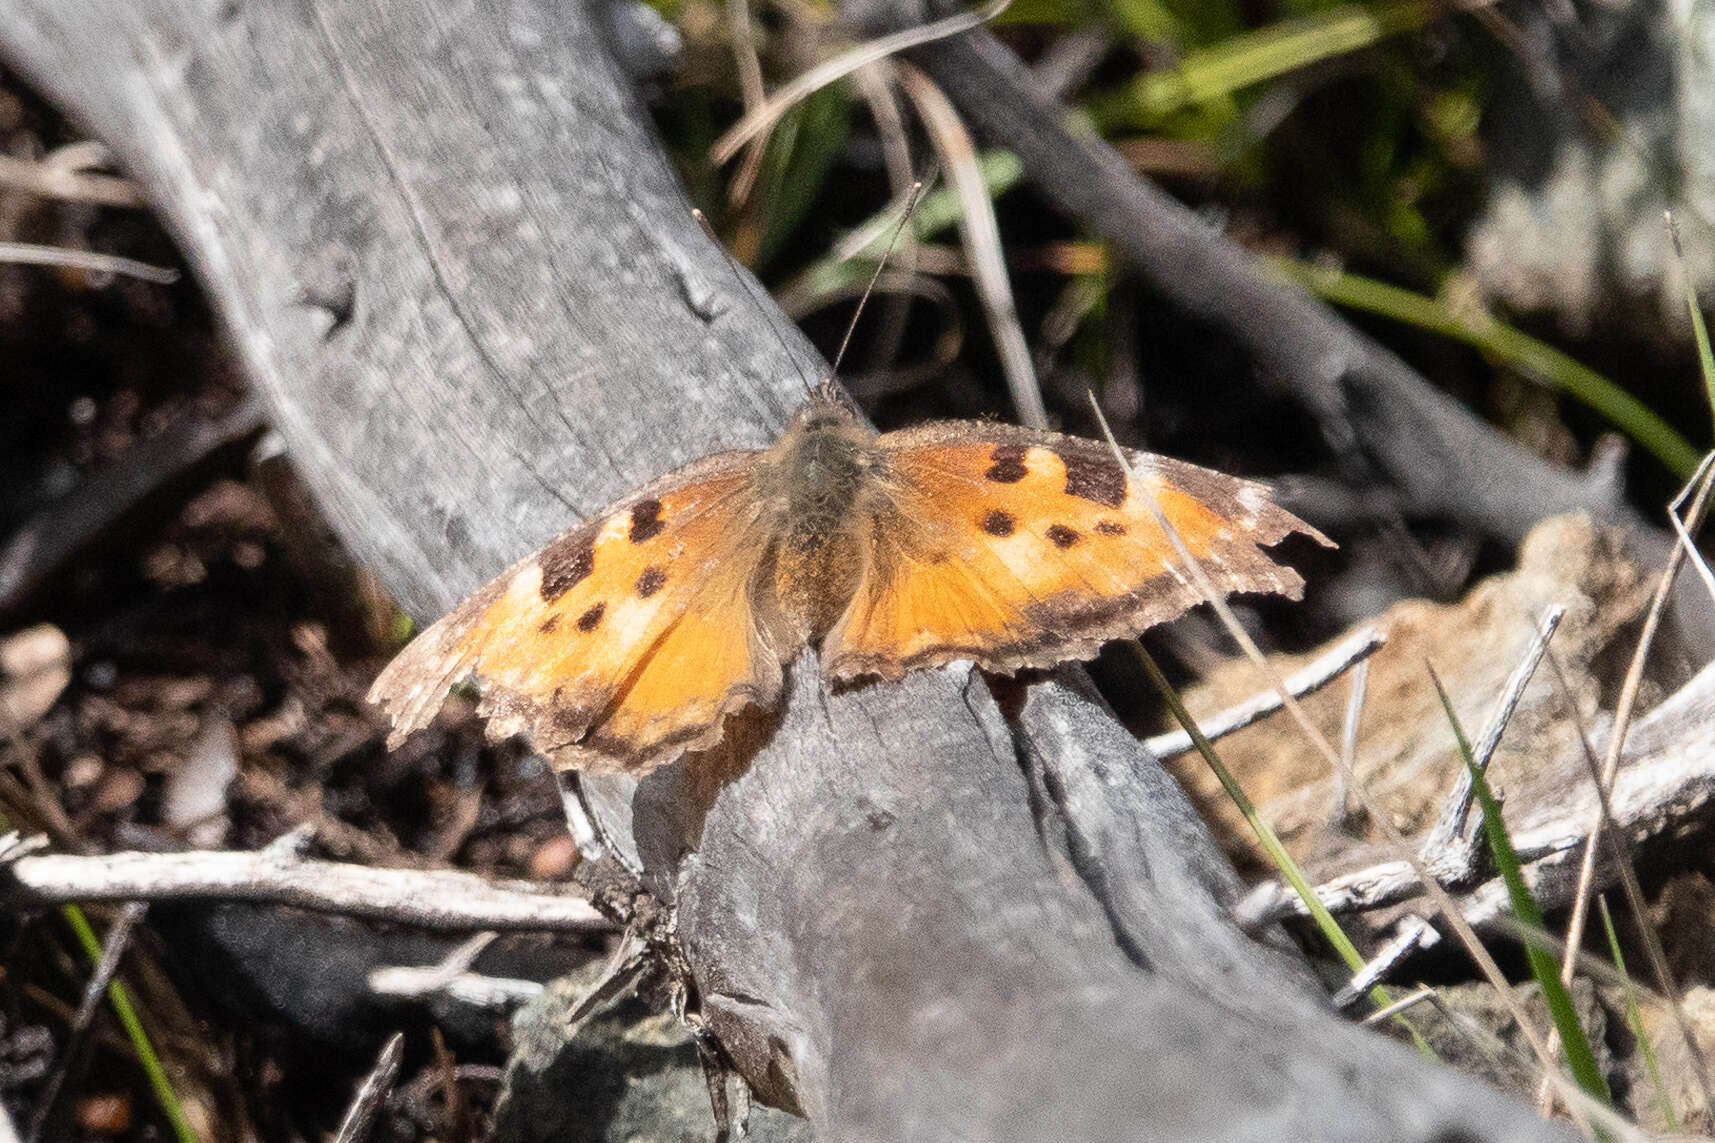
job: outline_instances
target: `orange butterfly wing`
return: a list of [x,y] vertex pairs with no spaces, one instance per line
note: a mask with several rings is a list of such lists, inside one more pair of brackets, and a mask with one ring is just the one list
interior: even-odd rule
[[780,658],[756,626],[751,598],[767,544],[759,532],[760,507],[753,488],[754,453],[729,453],[706,458],[642,488],[587,525],[571,530],[509,569],[411,642],[378,678],[368,697],[390,709],[394,722],[390,746],[430,722],[452,685],[475,673],[484,683],[479,712],[488,718],[487,733],[495,741],[522,732],[559,769],[642,774],[688,750],[708,749],[720,739],[726,715],[752,703],[773,704],[783,684]]
[[1151,454],[1127,452],[1137,478],[1132,483],[1107,446],[1083,439],[998,425],[941,423],[880,436],[882,494],[865,525],[866,566],[851,605],[823,642],[822,667],[831,678],[897,677],[910,670],[964,658],[999,672],[1093,657],[1102,644],[1176,617],[1202,599],[1145,501],[1152,497],[1222,592],[1272,592],[1299,599],[1303,582],[1294,570],[1276,564],[1259,549],[1298,531],[1327,544],[1316,530],[1269,502],[1264,486]]

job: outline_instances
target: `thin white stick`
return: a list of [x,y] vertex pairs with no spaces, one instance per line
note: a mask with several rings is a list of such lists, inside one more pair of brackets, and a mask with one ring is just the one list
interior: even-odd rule
[[[1338,642],[1322,655],[1284,678],[1286,690],[1296,698],[1311,694],[1330,683],[1353,666],[1364,662],[1387,643],[1386,636],[1375,628],[1365,627]],[[1279,693],[1270,687],[1206,720],[1199,720],[1199,727],[1207,738],[1213,741],[1244,728],[1278,711],[1283,706]],[[1144,749],[1164,760],[1190,750],[1194,745],[1189,734],[1181,729],[1144,739]]]
[[389,869],[315,860],[274,852],[201,851],[172,854],[125,852],[95,856],[53,854],[21,857],[0,869],[0,898],[31,906],[77,902],[209,898],[271,902],[321,911],[388,920],[437,931],[499,930],[608,931],[614,926],[584,898],[529,882],[493,881],[461,871]]
[[1386,978],[1400,962],[1417,949],[1432,947],[1440,941],[1440,934],[1426,921],[1417,915],[1408,915],[1400,921],[1396,935],[1334,994],[1331,1002],[1337,1010],[1344,1010],[1365,996]]
[[88,167],[100,165],[106,160],[106,148],[98,144],[86,142],[65,145],[35,161],[0,154],[0,185],[5,185],[46,198],[124,208],[136,208],[146,205],[146,200],[134,184],[125,178],[89,171]]

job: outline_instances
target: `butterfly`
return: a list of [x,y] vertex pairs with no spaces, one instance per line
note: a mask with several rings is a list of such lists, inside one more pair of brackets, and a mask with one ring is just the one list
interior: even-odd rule
[[812,646],[826,680],[896,679],[907,672],[963,659],[1000,674],[1094,656],[1103,644],[1177,617],[1202,598],[1148,504],[1153,500],[1222,593],[1263,592],[1301,598],[1302,578],[1261,551],[1297,531],[1328,545],[1319,532],[1271,502],[1264,486],[1167,458],[1129,450],[1123,466],[1109,446],[1077,437],[986,422],[948,420],[877,435],[824,383],[770,449],[713,454],[659,478],[512,566],[409,643],[379,676],[368,696],[392,715],[391,747],[431,721],[451,687],[474,674],[485,684],[478,709],[495,741],[523,732],[557,769],[643,775],[681,755],[715,747],[731,714],[780,702],[786,667]]

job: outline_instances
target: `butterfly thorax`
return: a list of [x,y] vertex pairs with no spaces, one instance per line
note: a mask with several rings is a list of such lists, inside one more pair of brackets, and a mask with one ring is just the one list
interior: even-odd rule
[[856,523],[860,497],[873,483],[875,433],[835,403],[814,399],[772,449],[762,479],[769,483],[768,496],[778,514],[778,549],[774,554],[774,590],[781,609],[798,638],[815,641],[833,625],[851,598],[863,565]]

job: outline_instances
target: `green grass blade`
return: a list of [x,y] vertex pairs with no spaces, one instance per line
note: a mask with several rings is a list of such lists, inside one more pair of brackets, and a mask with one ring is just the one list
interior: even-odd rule
[[[1283,877],[1304,902],[1318,928],[1351,972],[1356,973],[1364,967],[1365,960],[1315,893],[1312,885],[1230,771],[1221,760],[1212,743],[1203,733],[1158,664],[1139,642],[1133,640],[1130,644],[1153,684],[1162,695],[1174,716],[1189,736],[1257,837]],[[1392,1019],[1409,1033],[1422,1053],[1434,1058],[1434,1051],[1403,1014],[1396,1014]],[[1380,1008],[1392,1003],[1392,996],[1385,986],[1377,985],[1368,994]]]
[[1715,418],[1715,357],[1712,353],[1708,334],[1700,307],[1693,278],[1685,259],[1676,224],[1670,214],[1668,218],[1668,225],[1676,259],[1679,264],[1684,285],[1690,318],[1699,355],[1700,368],[1712,417]]
[[[199,1137],[186,1118],[161,1061],[154,1049],[125,985],[116,975],[108,985],[108,999],[131,1042],[157,1101],[172,1127],[179,1143],[199,1143]],[[75,905],[69,904],[62,907],[62,912],[93,965],[100,963],[102,952],[101,943],[81,909]]]
[[1617,934],[1605,896],[1598,896],[1597,901],[1601,913],[1612,960],[1623,985],[1626,999],[1626,1020],[1634,1036],[1648,1072],[1658,1107],[1669,1134],[1680,1134],[1681,1126],[1665,1087],[1651,1042],[1646,1034],[1635,986],[1627,970]]
[[832,85],[811,94],[787,118],[776,135],[782,145],[777,149],[771,141],[768,161],[769,216],[755,262],[759,269],[775,257],[814,208],[817,198],[846,142],[850,131],[850,100],[842,85]]
[[1268,263],[1327,301],[1417,326],[1465,342],[1515,370],[1560,390],[1589,406],[1658,459],[1682,481],[1691,478],[1703,455],[1661,418],[1613,382],[1557,350],[1486,315],[1462,313],[1436,299],[1358,275],[1279,257]]
[[1601,1073],[1570,996],[1559,975],[1560,965],[1552,951],[1531,937],[1528,930],[1544,929],[1540,909],[1528,890],[1518,858],[1504,824],[1501,811],[1481,769],[1477,767],[1468,739],[1437,673],[1432,666],[1428,669],[1443,709],[1452,728],[1478,803],[1492,855],[1506,885],[1514,914],[1528,932],[1522,937],[1527,957],[1559,1033],[1569,1070],[1581,1088],[1605,1106],[1612,1106],[1611,1094]]
[[[1396,34],[1424,26],[1437,12],[1433,5],[1416,0],[1386,3],[1352,4],[1288,19],[1188,52],[1177,68],[1147,73],[1128,86],[1123,100],[1129,107],[1128,120],[1146,125],[1187,107],[1226,98],[1241,90],[1326,60],[1366,48]],[[1109,116],[1120,109],[1109,103]]]

